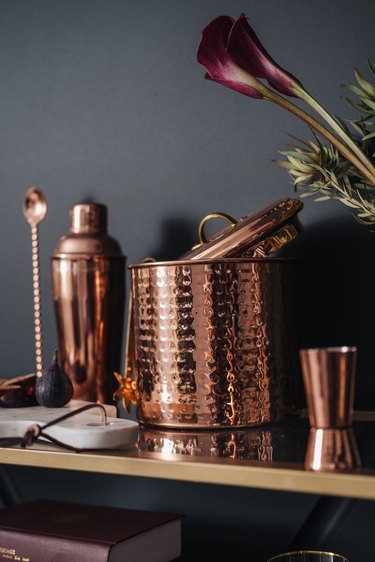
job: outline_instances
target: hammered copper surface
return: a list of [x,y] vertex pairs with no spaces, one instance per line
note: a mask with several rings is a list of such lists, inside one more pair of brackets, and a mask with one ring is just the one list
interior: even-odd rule
[[238,427],[255,425],[280,419],[283,415],[296,412],[295,380],[297,351],[295,346],[294,285],[295,262],[287,260],[267,259],[249,260],[233,260],[186,261],[131,265],[134,320],[135,362],[140,398],[137,413],[139,420],[145,423],[169,427]]
[[302,229],[302,225],[298,219],[296,219],[291,223],[286,225],[267,237],[257,245],[255,247],[244,252],[242,256],[244,258],[248,258],[265,257],[270,256],[298,237]]

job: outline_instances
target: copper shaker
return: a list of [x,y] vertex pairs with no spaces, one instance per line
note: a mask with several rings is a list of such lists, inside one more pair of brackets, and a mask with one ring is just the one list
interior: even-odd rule
[[354,399],[354,389],[357,348],[344,346],[342,347],[314,348],[300,350],[300,356],[307,403],[308,414],[311,427],[310,431],[305,460],[305,469],[316,471],[346,471],[360,466],[360,459],[351,425]]
[[114,372],[120,369],[121,363],[125,298],[125,257],[122,253],[119,243],[107,233],[107,207],[101,204],[78,204],[73,206],[70,213],[70,233],[60,239],[51,258],[52,274],[53,296],[60,354],[62,366],[71,379],[74,387],[74,398],[103,403],[113,403],[113,395],[116,384]]

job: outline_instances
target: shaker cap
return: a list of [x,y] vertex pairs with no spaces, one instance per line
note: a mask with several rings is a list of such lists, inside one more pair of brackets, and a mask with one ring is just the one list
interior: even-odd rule
[[61,237],[56,246],[52,257],[58,259],[69,257],[77,258],[80,256],[86,258],[92,256],[119,257],[123,257],[120,245],[107,231],[107,207],[102,204],[86,203],[84,204],[77,204],[72,207],[70,211],[70,230],[69,234]]
[[102,204],[85,203],[87,204],[77,204],[73,206],[70,212],[70,231],[74,233],[94,233],[107,231],[107,207]]
[[[244,217],[237,221],[225,213],[214,213],[204,218],[199,225],[199,233],[200,243],[194,247],[181,258],[185,259],[226,258],[237,258],[241,257],[252,258],[269,256],[297,237],[303,228],[297,214],[303,207],[302,201],[298,199],[287,198],[276,201],[262,210]],[[204,232],[204,228],[207,222],[213,217],[221,217],[230,222],[229,226],[207,239]]]

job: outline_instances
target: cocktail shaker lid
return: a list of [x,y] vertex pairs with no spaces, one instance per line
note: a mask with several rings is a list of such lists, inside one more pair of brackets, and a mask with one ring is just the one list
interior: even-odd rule
[[77,204],[73,206],[70,212],[70,231],[76,233],[90,233],[107,231],[107,207],[102,204],[84,203],[86,204]]
[[[199,225],[199,233],[200,243],[194,247],[181,258],[185,259],[226,258],[245,257],[249,258],[269,256],[282,247],[296,238],[303,228],[297,214],[304,207],[300,199],[286,198],[277,201],[262,210],[244,217],[237,221],[225,213],[214,213],[206,216]],[[205,226],[209,220],[216,217],[221,217],[229,221],[230,225],[213,236],[207,239],[204,232]]]
[[107,233],[107,208],[105,205],[96,203],[75,204],[70,211],[70,231],[68,235],[61,237],[56,246],[52,258],[65,258],[71,256],[75,259],[79,256],[86,258],[93,256],[114,257],[123,257],[120,245],[116,240]]

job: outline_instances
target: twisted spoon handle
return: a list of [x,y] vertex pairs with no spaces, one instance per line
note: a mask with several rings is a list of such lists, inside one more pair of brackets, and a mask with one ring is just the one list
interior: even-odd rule
[[40,291],[39,257],[39,246],[38,225],[31,225],[32,253],[32,264],[33,286],[34,314],[35,351],[36,363],[36,374],[39,378],[43,372],[42,340],[41,302]]

